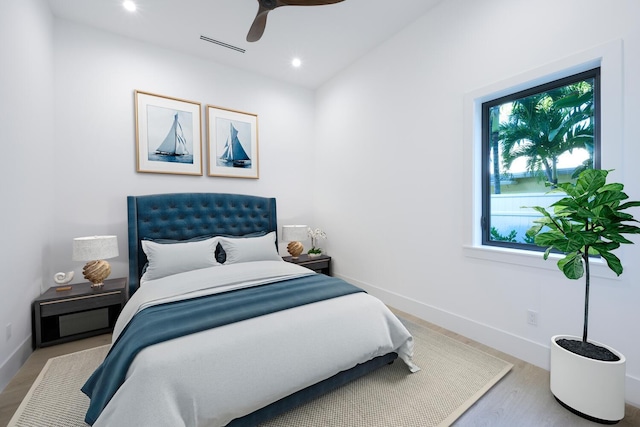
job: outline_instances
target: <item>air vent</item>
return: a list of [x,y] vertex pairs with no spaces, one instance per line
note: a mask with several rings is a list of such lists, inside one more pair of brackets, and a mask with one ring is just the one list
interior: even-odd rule
[[244,49],[228,44],[221,41],[217,40],[202,35],[201,34],[200,39],[229,49],[234,50],[241,53],[245,53],[245,49]]

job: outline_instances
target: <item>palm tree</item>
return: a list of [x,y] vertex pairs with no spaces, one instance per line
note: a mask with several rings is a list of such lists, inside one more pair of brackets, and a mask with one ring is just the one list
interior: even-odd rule
[[[587,149],[592,155],[594,140],[594,113],[593,84],[585,80],[513,101],[511,113],[508,120],[500,125],[500,141],[502,145],[502,157],[505,170],[509,170],[514,160],[521,157],[526,157],[528,171],[534,174],[542,173],[546,181],[555,187],[558,182],[557,160],[560,155],[578,148]],[[588,169],[593,167],[591,155],[590,164],[585,165]]]
[[490,134],[490,142],[492,150],[492,163],[494,182],[494,194],[501,194],[500,170],[499,157],[499,138],[500,126],[499,121],[500,111],[499,106],[490,109],[490,120],[489,124]]

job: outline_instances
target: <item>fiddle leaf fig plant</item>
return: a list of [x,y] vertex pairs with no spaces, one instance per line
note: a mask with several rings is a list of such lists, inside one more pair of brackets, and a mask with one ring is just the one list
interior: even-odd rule
[[585,302],[583,336],[582,341],[587,342],[589,298],[590,277],[589,264],[590,256],[599,256],[606,261],[608,267],[619,276],[624,271],[620,260],[613,252],[623,244],[633,244],[623,235],[628,234],[640,234],[640,228],[631,223],[639,223],[630,213],[621,212],[629,208],[640,206],[640,201],[629,201],[622,203],[630,197],[623,192],[624,186],[619,183],[605,183],[609,170],[588,169],[581,172],[575,184],[569,183],[560,183],[550,192],[562,192],[567,195],[549,206],[554,209],[552,213],[540,206],[531,207],[543,215],[527,232],[527,236],[534,238],[535,244],[547,248],[543,255],[546,261],[553,249],[565,255],[556,264],[568,279],[579,279],[585,275]]

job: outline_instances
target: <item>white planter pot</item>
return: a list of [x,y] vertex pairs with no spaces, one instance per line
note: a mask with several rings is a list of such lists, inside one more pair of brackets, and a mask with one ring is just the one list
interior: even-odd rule
[[608,349],[621,359],[616,362],[608,362],[591,359],[571,352],[561,347],[555,342],[559,339],[569,339],[581,341],[581,337],[562,335],[556,335],[551,338],[550,379],[550,387],[551,391],[558,401],[570,410],[586,418],[603,423],[613,424],[624,418],[625,408],[625,371],[626,359],[621,353],[603,344],[590,340],[589,342]]

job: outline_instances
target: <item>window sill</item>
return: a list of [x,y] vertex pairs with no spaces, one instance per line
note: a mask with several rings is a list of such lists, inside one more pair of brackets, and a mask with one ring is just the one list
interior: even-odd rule
[[[463,250],[464,256],[487,261],[511,264],[534,268],[549,270],[558,271],[557,262],[562,256],[557,254],[550,254],[548,259],[544,260],[542,252],[530,251],[506,248],[485,246],[474,246],[464,245]],[[591,259],[589,264],[590,266],[590,273],[592,277],[620,280],[609,268],[603,259]],[[621,257],[620,253],[616,254]]]

